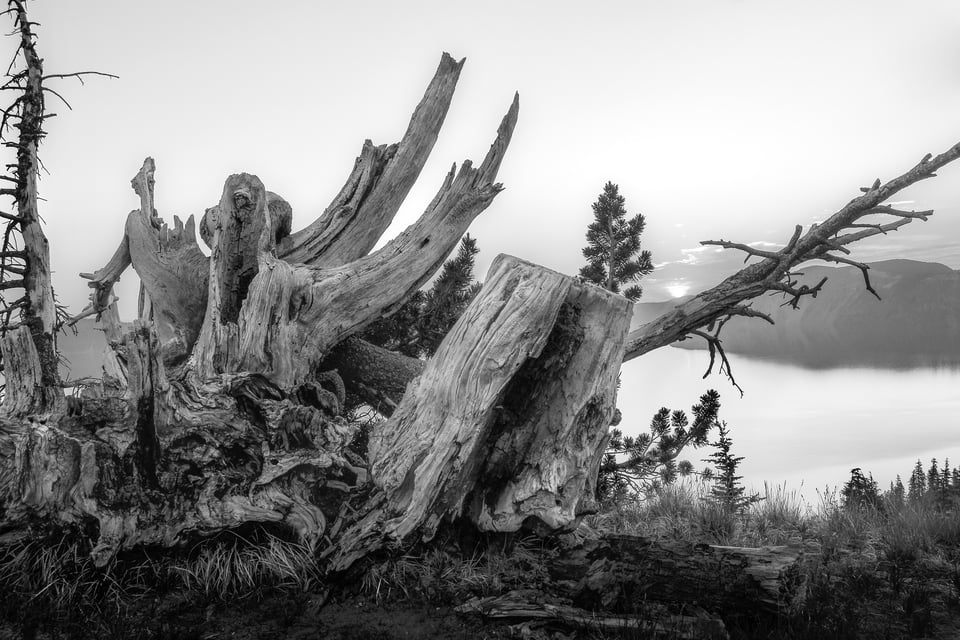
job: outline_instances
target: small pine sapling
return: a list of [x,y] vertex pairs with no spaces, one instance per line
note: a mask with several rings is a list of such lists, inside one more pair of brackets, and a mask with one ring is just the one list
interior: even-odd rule
[[418,291],[394,313],[373,323],[361,333],[362,338],[381,347],[413,357],[429,357],[436,351],[443,339],[480,289],[480,283],[473,280],[475,257],[479,252],[476,241],[467,234],[462,240],[457,255],[445,262],[439,275],[428,291]]
[[642,289],[636,282],[653,271],[652,255],[648,250],[641,250],[640,236],[645,227],[645,219],[641,213],[627,219],[624,197],[620,195],[616,184],[607,182],[597,201],[592,205],[594,220],[588,227],[586,237],[588,245],[581,251],[588,264],[580,270],[580,276],[586,280],[617,293],[625,286],[621,294],[634,302],[642,296]]
[[732,455],[731,451],[733,442],[725,422],[720,422],[718,426],[719,439],[711,445],[717,450],[703,461],[712,463],[716,470],[713,476],[713,485],[708,499],[730,513],[743,513],[750,505],[765,499],[757,494],[745,495],[745,487],[741,484],[742,477],[736,474],[738,468],[744,457]]

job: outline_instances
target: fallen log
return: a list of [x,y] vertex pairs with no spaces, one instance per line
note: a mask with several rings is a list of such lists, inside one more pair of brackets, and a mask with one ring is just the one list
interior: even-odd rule
[[679,637],[697,639],[728,637],[724,621],[751,621],[796,610],[802,604],[805,591],[800,569],[801,548],[785,546],[750,548],[700,544],[684,541],[656,540],[634,535],[600,534],[561,548],[543,558],[548,578],[540,589],[515,590],[499,596],[473,598],[457,608],[460,612],[494,619],[543,620],[565,626],[580,626],[616,630],[636,630],[652,637]]
[[712,612],[749,615],[762,611],[774,613],[794,607],[802,600],[803,592],[798,563],[803,553],[799,548],[786,546],[751,548],[700,544],[684,541],[652,540],[641,536],[621,535],[605,535],[568,550],[549,565],[551,578],[576,605],[588,609],[623,611],[643,601],[695,603]]
[[514,628],[519,627],[521,634],[541,625],[549,625],[571,628],[597,629],[619,633],[630,632],[640,634],[646,638],[666,638],[686,640],[725,640],[730,638],[725,625],[721,619],[693,606],[686,607],[683,613],[673,613],[660,604],[648,603],[628,614],[607,613],[588,610],[560,602],[551,602],[539,592],[532,590],[516,590],[500,596],[474,598],[455,608],[458,613],[479,615],[486,618],[513,621],[536,621],[533,625],[528,622],[514,623]]

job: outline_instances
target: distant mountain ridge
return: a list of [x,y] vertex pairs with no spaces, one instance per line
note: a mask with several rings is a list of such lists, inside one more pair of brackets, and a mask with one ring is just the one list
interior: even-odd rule
[[[818,367],[853,365],[907,366],[932,365],[960,366],[960,272],[941,264],[906,260],[891,260],[871,264],[870,275],[873,286],[883,299],[879,301],[865,290],[860,270],[852,267],[835,268],[818,266],[805,268],[801,281],[812,286],[825,276],[829,278],[816,299],[804,298],[798,310],[780,306],[785,301],[781,295],[764,296],[754,301],[753,308],[770,314],[777,323],[774,327],[759,319],[734,318],[725,326],[721,337],[725,349],[730,352]],[[58,348],[69,363],[61,368],[64,378],[100,377],[106,340],[91,319],[77,324],[78,335],[60,335]],[[690,296],[671,301],[635,304],[632,326],[636,327],[655,319]],[[687,349],[706,349],[703,339],[689,339],[675,345]]]
[[[735,318],[726,324],[720,337],[726,351],[817,367],[853,365],[906,366],[935,365],[960,366],[960,272],[942,264],[905,260],[890,260],[870,264],[870,281],[883,300],[878,300],[865,289],[862,274],[856,267],[805,267],[800,282],[812,286],[825,276],[829,279],[815,299],[803,298],[797,311],[782,305],[785,299],[782,295],[764,296],[754,301],[753,308],[771,316],[777,323],[773,326],[759,319]],[[637,304],[632,326],[641,326],[690,297],[668,302]],[[676,344],[680,348],[705,349],[704,340],[690,339]]]

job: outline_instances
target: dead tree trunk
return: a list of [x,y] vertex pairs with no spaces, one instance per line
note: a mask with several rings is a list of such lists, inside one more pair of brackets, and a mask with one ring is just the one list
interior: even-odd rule
[[[154,208],[154,163],[149,157],[132,182],[141,206],[127,217],[121,244],[106,266],[90,275],[91,305],[81,315],[99,315],[106,325],[112,353],[102,381],[83,390],[82,406],[66,412],[51,363],[53,325],[45,240],[30,225],[35,223],[35,140],[18,146],[26,161],[16,177],[28,181],[15,223],[23,228],[25,265],[24,329],[7,331],[1,340],[9,388],[0,427],[0,534],[19,535],[37,519],[96,531],[95,559],[105,563],[118,549],[144,545],[172,546],[186,539],[252,523],[268,523],[292,531],[326,558],[330,570],[342,570],[376,549],[431,538],[442,523],[464,518],[482,531],[564,531],[594,509],[594,485],[613,412],[620,362],[689,335],[702,335],[719,349],[719,337],[701,329],[734,314],[754,315],[744,303],[767,290],[783,291],[796,301],[819,290],[797,288],[790,277],[793,267],[810,258],[844,262],[845,245],[929,215],[882,207],[883,200],[960,156],[960,144],[885,185],[877,184],[803,237],[799,228],[784,250],[769,254],[746,248],[764,260],[628,336],[630,302],[615,294],[505,255],[496,258],[483,289],[427,363],[384,354],[356,339],[357,331],[393,312],[433,275],[470,225],[502,189],[495,179],[517,121],[519,100],[514,98],[482,163],[452,169],[419,220],[379,250],[370,253],[419,175],[443,124],[462,65],[445,54],[402,139],[394,146],[365,143],[345,185],[322,215],[305,229],[290,235],[291,207],[251,173],[228,177],[218,204],[206,210],[198,230],[213,252],[205,258],[196,242],[193,216],[169,229]],[[350,448],[359,428],[340,415],[347,394],[383,404],[390,417],[372,432],[366,459]],[[151,306],[150,320],[120,323],[110,290],[129,265],[138,273]],[[41,95],[39,63],[22,5],[15,0],[28,66],[22,77],[25,96]],[[870,213],[900,218],[889,224],[859,222]],[[25,113],[22,121],[42,123],[42,111]]]
[[[12,175],[4,178],[14,186],[0,191],[14,200],[16,213],[2,216],[8,220],[0,256],[0,291],[23,290],[23,296],[10,303],[3,297],[2,350],[4,364],[14,365],[4,370],[14,383],[8,387],[4,413],[23,416],[31,412],[42,413],[56,411],[65,405],[60,387],[55,339],[57,315],[50,274],[50,256],[48,242],[41,226],[37,204],[38,147],[43,137],[44,112],[43,63],[34,46],[34,35],[23,2],[11,2],[20,41],[14,59],[23,56],[23,70],[8,73],[7,88],[19,88],[23,93],[3,113],[0,134],[5,140],[8,128],[12,126],[18,130],[17,140],[6,143],[16,149],[17,161]],[[29,345],[23,330],[29,332]],[[6,335],[13,328],[14,336]],[[16,313],[19,322],[12,320]],[[18,247],[17,235],[22,245]]]

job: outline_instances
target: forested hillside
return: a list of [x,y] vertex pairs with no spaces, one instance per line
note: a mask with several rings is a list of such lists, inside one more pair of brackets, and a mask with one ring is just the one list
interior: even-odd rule
[[[816,302],[805,301],[795,310],[778,294],[759,297],[752,307],[769,315],[776,321],[774,325],[747,318],[734,318],[726,324],[721,335],[725,349],[732,352],[793,362],[813,366],[840,366],[852,364],[907,366],[934,364],[951,365],[960,364],[960,272],[942,264],[903,260],[891,260],[872,264],[869,274],[872,285],[880,296],[880,300],[865,290],[861,271],[855,267],[805,267],[800,282],[812,287],[826,276],[829,283],[819,291]],[[636,327],[650,321],[675,302],[637,304],[633,322]],[[701,349],[707,346],[703,340],[689,339],[676,343],[680,348]]]

